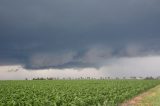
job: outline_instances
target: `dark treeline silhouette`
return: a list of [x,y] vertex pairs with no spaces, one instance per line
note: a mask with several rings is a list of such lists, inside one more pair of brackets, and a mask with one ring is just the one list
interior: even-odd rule
[[[86,77],[72,78],[70,77],[66,78],[62,77],[64,78],[57,78],[59,77],[55,78],[51,78],[53,77],[48,78],[38,77],[39,78],[34,78],[31,80],[97,80],[95,79],[103,80],[108,79],[112,79],[114,78],[106,77],[95,78],[91,77]],[[26,80],[28,80],[27,77]]]
[[[121,77],[123,78],[115,77],[116,78],[108,77],[102,77],[96,78],[90,77],[86,77],[72,78],[70,77],[66,78],[62,77],[64,78],[55,77],[57,78],[52,77],[46,78],[41,77],[30,79],[33,80],[112,80],[113,79],[120,80],[124,79],[123,80],[127,79],[131,79],[135,80],[133,79],[137,80],[135,79],[140,80],[140,79],[143,80],[149,80],[160,79],[160,76],[156,77],[149,76],[145,77],[138,77],[132,76],[130,77]],[[24,80],[29,80],[27,78]]]

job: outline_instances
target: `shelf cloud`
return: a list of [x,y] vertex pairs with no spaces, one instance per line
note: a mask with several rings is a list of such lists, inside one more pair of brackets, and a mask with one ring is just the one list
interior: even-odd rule
[[[160,56],[160,29],[160,0],[120,0],[122,1],[114,0],[103,0],[99,1],[95,0],[68,1],[62,0],[53,0],[55,1],[47,0],[37,0],[27,1],[17,0],[11,1],[7,0],[0,1],[0,66],[11,65],[21,65],[24,69],[33,70],[39,70],[52,68],[56,70],[63,69],[77,69],[94,68],[96,71],[107,65],[112,63],[113,61],[118,64],[119,60],[123,58],[136,58],[138,62],[140,62],[139,58],[143,59],[143,57],[156,56]],[[127,60],[122,62],[127,64]],[[156,61],[153,58],[152,61]]]

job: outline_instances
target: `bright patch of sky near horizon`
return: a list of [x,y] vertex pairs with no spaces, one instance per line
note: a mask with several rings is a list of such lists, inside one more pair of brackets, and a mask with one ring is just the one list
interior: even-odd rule
[[146,56],[148,57],[124,58],[117,58],[110,60],[113,61],[109,63],[98,69],[94,68],[86,68],[78,69],[74,68],[66,69],[56,69],[30,70],[25,69],[20,66],[1,66],[0,69],[0,79],[3,80],[9,79],[13,80],[18,79],[23,79],[27,78],[30,79],[40,77],[48,78],[46,77],[63,78],[63,77],[66,78],[72,77],[70,78],[89,77],[95,78],[106,77],[114,77],[112,78],[119,77],[133,77],[131,76],[142,77],[151,76],[155,77],[160,76],[160,66],[159,68],[160,60],[160,56]]

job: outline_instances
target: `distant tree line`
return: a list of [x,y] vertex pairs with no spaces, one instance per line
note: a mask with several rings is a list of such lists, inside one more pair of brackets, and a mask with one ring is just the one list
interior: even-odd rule
[[[107,80],[114,79],[119,80],[124,79],[122,80],[129,79],[136,79],[149,80],[160,79],[160,76],[156,77],[156,78],[151,76],[147,77],[137,77],[134,76],[130,77],[120,77],[122,78],[118,77],[113,78],[111,77],[101,77],[97,78],[89,77],[85,77],[73,78],[69,77],[67,78],[63,78],[55,77],[57,78],[52,77],[46,78],[41,77],[30,79],[33,80]],[[28,80],[27,77],[26,80]]]

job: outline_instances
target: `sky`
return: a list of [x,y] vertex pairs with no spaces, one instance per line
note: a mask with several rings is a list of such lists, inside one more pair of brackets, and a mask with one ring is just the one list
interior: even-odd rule
[[130,76],[160,76],[160,23],[160,0],[81,0],[79,1],[73,0],[16,0],[12,1],[8,0],[1,0],[0,3],[0,79],[20,79],[38,77],[87,77],[102,77],[111,76],[115,77]]

